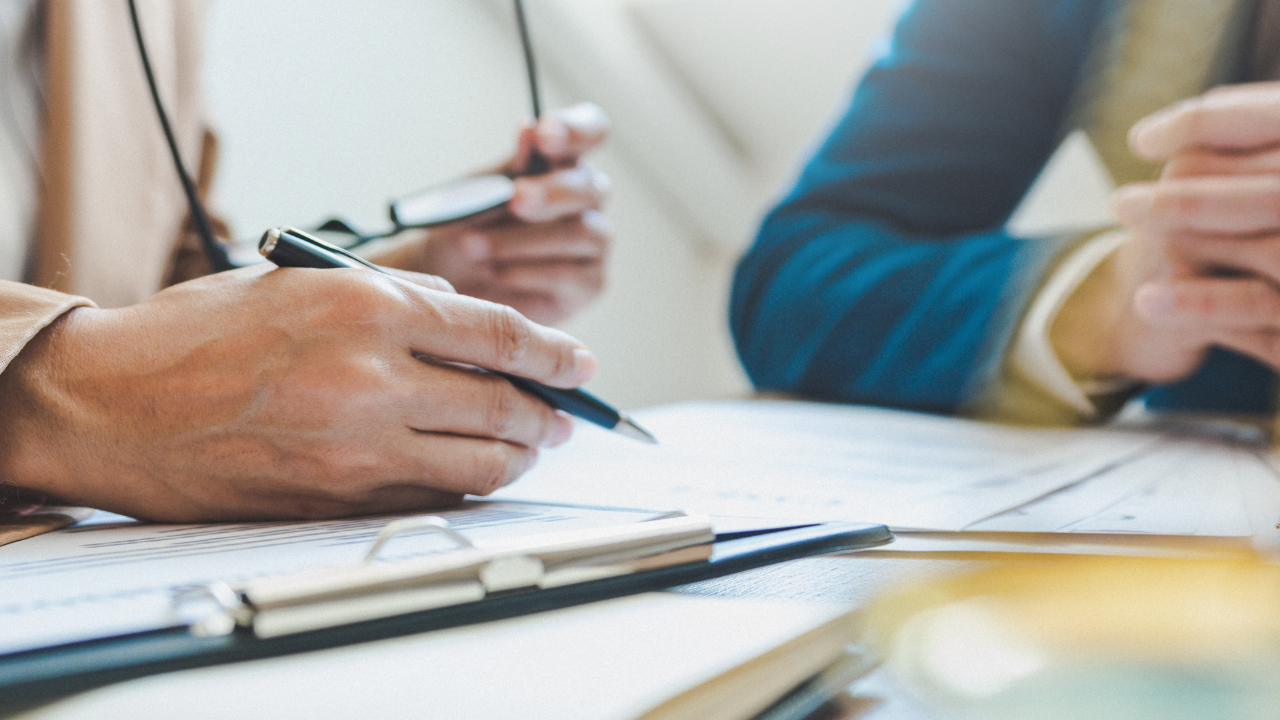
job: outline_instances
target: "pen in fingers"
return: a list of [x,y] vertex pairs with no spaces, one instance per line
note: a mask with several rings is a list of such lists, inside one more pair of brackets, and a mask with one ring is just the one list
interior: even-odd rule
[[[514,7],[524,58],[534,123],[540,120],[542,113],[542,105],[532,44],[522,0],[513,0]],[[551,169],[550,160],[534,146],[530,152],[523,175],[542,175]]]
[[[346,268],[366,269],[384,273],[383,269],[347,251],[294,228],[273,228],[263,235],[259,244],[259,252],[268,260],[280,267],[310,268],[321,269]],[[486,370],[506,379],[519,389],[531,394],[550,406],[615,432],[646,443],[656,444],[656,438],[629,417],[584,390],[554,388],[530,379],[495,370]]]

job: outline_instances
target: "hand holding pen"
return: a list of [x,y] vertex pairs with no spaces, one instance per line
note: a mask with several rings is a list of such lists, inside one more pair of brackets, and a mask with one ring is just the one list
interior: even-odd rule
[[[488,372],[501,376],[516,387],[530,394],[552,407],[637,440],[652,444],[657,442],[654,437],[627,416],[582,389],[566,389],[544,384],[518,374],[495,369],[490,366],[485,368]],[[356,255],[294,228],[277,228],[266,231],[260,240],[259,251],[264,257],[281,267],[328,269],[342,268],[367,270],[382,273],[386,271]],[[430,361],[433,356],[426,354],[422,358]]]

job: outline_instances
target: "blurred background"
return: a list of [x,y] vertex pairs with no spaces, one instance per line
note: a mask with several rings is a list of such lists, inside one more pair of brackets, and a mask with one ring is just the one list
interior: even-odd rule
[[[603,106],[615,124],[608,146],[592,158],[615,182],[606,213],[615,227],[607,289],[598,302],[563,328],[588,343],[601,359],[601,371],[589,388],[627,409],[687,399],[742,396],[750,391],[732,348],[726,323],[727,287],[736,260],[750,240],[759,218],[848,99],[857,78],[878,51],[902,5],[901,0],[525,0],[548,108],[588,99]],[[211,3],[206,78],[223,152],[215,203],[241,238],[256,238],[264,228],[288,223],[308,227],[336,214],[368,227],[382,227],[387,200],[499,162],[512,151],[517,126],[531,113],[510,0],[216,0]],[[1105,214],[1105,188],[1047,193],[1059,200],[1036,221],[1020,209],[1018,217],[1030,234],[1052,226],[1056,218],[1080,219],[1082,204]]]

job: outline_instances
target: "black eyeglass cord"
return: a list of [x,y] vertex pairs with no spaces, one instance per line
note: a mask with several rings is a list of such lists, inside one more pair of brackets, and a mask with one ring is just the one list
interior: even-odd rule
[[167,113],[164,108],[157,86],[141,29],[135,0],[127,0],[137,46],[156,112],[162,126],[177,173],[187,199],[190,213],[200,239],[203,252],[215,271],[220,272],[238,267],[230,261],[226,247],[215,238],[210,219],[200,199],[194,182],[188,173],[181,157]]

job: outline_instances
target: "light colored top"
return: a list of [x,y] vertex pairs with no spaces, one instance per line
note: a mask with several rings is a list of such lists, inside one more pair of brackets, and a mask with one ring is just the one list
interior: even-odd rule
[[41,4],[36,0],[8,0],[0,4],[0,280],[23,280],[28,249],[31,244],[39,185],[39,146],[42,109],[41,87],[43,55],[41,45]]
[[1060,309],[1091,272],[1131,237],[1126,230],[1114,230],[1099,235],[1086,242],[1062,260],[1033,301],[1015,335],[1008,356],[1009,370],[1042,391],[1047,397],[1068,407],[1082,419],[1097,420],[1100,412],[1089,396],[1121,389],[1114,387],[1102,387],[1072,377],[1061,361],[1053,347],[1049,336],[1050,329]]

